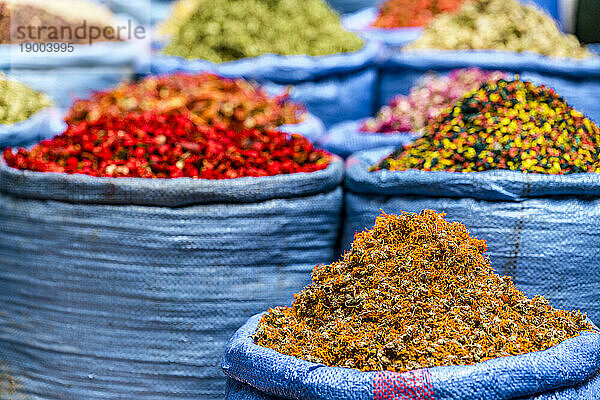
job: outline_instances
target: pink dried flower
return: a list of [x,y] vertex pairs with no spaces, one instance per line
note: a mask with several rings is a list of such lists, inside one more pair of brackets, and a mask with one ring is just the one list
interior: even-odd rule
[[477,68],[454,69],[446,76],[439,76],[434,73],[429,73],[423,76],[420,80],[411,90],[409,95],[399,95],[394,97],[388,105],[382,107],[375,118],[367,119],[360,130],[364,132],[381,132],[385,133],[400,132],[416,132],[422,130],[429,119],[438,117],[444,109],[452,106],[458,100],[462,98],[467,94],[477,89],[485,82],[507,78],[507,74],[500,71],[487,71]]

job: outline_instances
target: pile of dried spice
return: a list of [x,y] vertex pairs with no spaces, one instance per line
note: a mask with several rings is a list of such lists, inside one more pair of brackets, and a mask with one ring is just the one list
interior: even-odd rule
[[476,49],[495,49],[519,52],[528,51],[556,57],[585,58],[594,55],[581,45],[575,36],[563,33],[559,28],[553,18],[534,6],[521,4],[518,0],[479,0],[465,2],[459,10],[454,13],[438,15],[425,29],[424,35],[404,48],[409,50],[422,49],[442,49],[453,50]]
[[[116,41],[124,39],[101,34],[105,29],[110,28],[112,33],[116,33],[116,20],[114,14],[105,6],[92,1],[82,0],[66,0],[58,1],[36,0],[0,0],[0,43],[4,44],[32,42],[41,43],[53,43],[58,42],[76,44],[89,44],[91,40],[96,41]],[[91,30],[95,30],[93,39],[91,36]]]
[[381,108],[376,117],[367,119],[360,130],[366,132],[381,132],[385,133],[398,132],[416,132],[422,130],[430,118],[436,118],[442,111],[450,106],[470,92],[478,88],[486,81],[494,81],[508,77],[504,73],[497,71],[485,71],[478,68],[465,68],[451,71],[447,76],[438,76],[432,73],[425,75],[410,91],[409,95],[398,95],[387,105]]
[[158,33],[162,35],[172,35],[176,34],[179,28],[194,12],[201,0],[178,0],[172,3],[171,8],[170,17],[161,23],[158,28]]
[[588,172],[600,172],[600,131],[597,125],[572,108],[550,88],[535,85],[531,82],[516,80],[510,81],[501,80],[484,84],[479,89],[468,95],[434,120],[430,120],[422,137],[392,154],[379,163],[374,169],[404,170],[415,169],[430,171],[445,171],[466,172],[505,169],[536,173],[561,174]]
[[251,176],[255,177],[302,172],[312,172],[326,168],[332,158],[328,153],[315,149],[309,141],[301,136],[275,131],[246,130],[240,131],[219,129],[215,127],[199,126],[183,115],[164,115],[147,112],[130,114],[126,117],[116,116],[106,116],[91,122],[84,121],[76,125],[70,125],[64,133],[50,140],[43,141],[30,150],[20,149],[15,153],[11,148],[5,150],[4,157],[10,167],[30,171],[75,173],[106,177],[172,178],[185,177],[208,179],[226,179]]
[[362,40],[354,34],[343,29],[336,13],[322,0],[308,0],[300,2],[293,0],[232,0],[223,2],[216,6],[207,0],[199,0],[193,12],[180,11],[177,18],[188,16],[178,28],[171,41],[164,49],[165,54],[180,56],[191,59],[200,58],[215,62],[222,62],[257,56],[268,53],[284,55],[293,55],[304,54],[314,56],[359,50],[363,45]]
[[463,224],[445,221],[444,215],[427,209],[418,214],[381,215],[373,228],[356,234],[351,250],[340,261],[315,267],[312,284],[296,295],[292,306],[272,308],[262,319],[254,336],[255,343],[295,357],[331,366],[354,368],[364,371],[386,370],[399,372],[437,366],[466,365],[499,357],[544,350],[592,328],[581,313],[556,310],[542,297],[528,298],[514,286],[510,278],[495,274],[485,253],[487,247],[485,241],[472,238]]
[[460,7],[465,0],[387,0],[381,7],[378,17],[371,26],[389,29],[407,27],[416,27],[428,24],[434,16],[443,13],[453,12]]
[[271,129],[286,124],[295,124],[304,120],[306,113],[302,106],[289,101],[287,92],[277,97],[269,97],[263,89],[245,80],[224,78],[210,73],[193,74],[178,74],[148,77],[138,83],[122,84],[112,90],[96,93],[88,99],[75,102],[68,114],[66,119],[68,123],[73,124],[86,120],[93,121],[105,116],[113,116],[124,115],[130,112],[138,112],[151,111],[163,114],[186,114],[194,123],[219,127],[225,129]]
[[11,125],[18,122],[26,120],[39,111],[51,105],[52,103],[49,97],[5,76],[0,73],[0,125]]

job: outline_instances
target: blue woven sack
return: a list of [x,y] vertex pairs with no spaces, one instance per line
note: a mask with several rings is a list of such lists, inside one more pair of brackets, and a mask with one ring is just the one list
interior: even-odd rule
[[291,96],[292,100],[305,104],[309,111],[321,119],[327,127],[347,119],[356,119],[368,116],[374,112],[376,75],[375,62],[379,52],[379,44],[367,42],[361,50],[355,52],[334,54],[325,56],[313,56],[299,55],[285,56],[273,54],[266,54],[262,56],[221,63],[213,63],[202,59],[190,60],[180,57],[156,54],[152,57],[151,68],[152,73],[161,74],[170,73],[178,71],[195,72],[210,71],[226,77],[242,77],[282,89],[287,85],[293,85]]
[[374,6],[383,1],[384,0],[326,0],[330,6],[341,14],[352,13],[362,9]]
[[171,11],[171,7],[175,0],[105,0],[105,2],[113,12],[127,14],[133,16],[136,20],[145,25],[154,25],[164,20],[170,16]]
[[308,114],[305,120],[299,123],[295,124],[287,124],[279,126],[278,129],[283,132],[300,134],[312,142],[315,143],[325,134],[326,130],[324,125],[322,121],[317,117],[309,113]]
[[316,264],[333,258],[340,223],[343,165],[339,158],[323,171],[266,177],[224,180],[112,178],[19,171],[0,164],[0,377],[10,376],[14,384],[11,399],[66,400],[134,399],[138,400],[193,399],[223,399],[226,382],[220,367],[223,349],[233,333],[250,316],[269,307],[284,303],[310,281],[310,272]]
[[387,104],[396,94],[408,94],[411,88],[425,72],[432,71],[444,73],[456,68],[477,67],[484,69],[505,71],[520,74],[521,79],[554,88],[557,93],[565,98],[569,104],[582,112],[591,119],[600,122],[600,102],[596,100],[600,89],[600,56],[582,60],[552,58],[532,53],[518,53],[488,50],[474,51],[425,50],[413,51],[393,51],[388,49],[385,53],[380,69],[379,94],[380,106]]
[[53,107],[47,107],[34,114],[26,120],[9,125],[0,124],[0,149],[8,147],[26,147],[36,143],[44,139],[52,137],[62,132],[66,126],[62,118],[62,113],[57,109]]
[[403,46],[421,36],[423,31],[423,27],[413,27],[390,29],[384,29],[371,26],[378,16],[378,9],[372,7],[344,16],[342,20],[343,26],[349,30],[355,32],[365,39],[381,42],[388,46]]
[[[120,42],[96,42],[91,45],[73,44],[74,52],[50,52],[46,51],[30,52],[21,51],[20,45],[0,45],[0,71],[9,73],[17,79],[37,90],[47,93],[60,107],[65,108],[69,107],[74,99],[86,97],[93,91],[103,89],[114,86],[121,81],[132,78],[135,71],[142,62],[149,49],[148,40],[128,40]],[[122,16],[118,26],[127,26],[129,20],[133,27],[137,27],[137,22]],[[146,37],[150,36],[147,31]]]
[[469,173],[413,171],[368,171],[367,169],[392,152],[393,147],[358,153],[348,159],[345,184],[345,215],[342,243],[343,248],[348,249],[355,232],[372,226],[381,209],[387,213],[416,212],[426,208],[446,213],[449,219],[462,222],[477,237],[486,240],[492,265],[499,274],[511,276],[518,287],[530,296],[542,294],[550,300],[554,306],[564,309],[581,309],[597,325],[600,321],[600,232],[597,228],[600,224],[600,174],[588,173],[565,175],[532,174],[503,170]]
[[467,366],[436,367],[400,373],[386,371],[380,372],[361,372],[355,369],[331,367],[302,360],[254,344],[251,336],[256,330],[262,314],[252,316],[227,344],[223,361],[223,369],[228,378],[226,400],[276,400],[283,399],[312,400],[476,400],[595,400],[600,398],[600,332],[584,332],[580,336],[569,339],[548,350],[521,355],[498,358]]
[[355,121],[346,121],[335,125],[328,130],[327,134],[317,141],[319,146],[333,153],[345,158],[355,152],[388,146],[393,146],[398,147],[409,143],[421,135],[419,133],[407,132],[394,133],[372,132],[361,132],[360,129],[365,119]]
[[559,0],[523,0],[523,2],[528,3],[535,5],[543,10],[551,16],[558,22],[560,23],[559,4]]

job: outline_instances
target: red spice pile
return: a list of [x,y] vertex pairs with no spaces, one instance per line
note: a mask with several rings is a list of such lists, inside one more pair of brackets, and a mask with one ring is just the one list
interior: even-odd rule
[[441,13],[453,12],[459,8],[466,0],[387,0],[381,7],[380,13],[377,19],[373,24],[374,27],[389,29],[407,27],[417,27],[426,25],[437,15]]
[[139,112],[150,111],[163,114],[186,114],[195,124],[215,126],[225,129],[273,129],[284,124],[297,124],[305,119],[306,111],[302,106],[289,100],[289,93],[285,92],[278,96],[269,96],[261,87],[243,79],[230,79],[210,73],[191,74],[178,73],[162,76],[151,76],[135,83],[124,83],[108,91],[97,92],[88,99],[80,100],[74,103],[66,118],[67,123],[75,124],[84,120],[93,121],[106,115],[123,116],[131,112]]
[[75,125],[70,125],[64,133],[50,140],[43,141],[30,150],[20,149],[15,153],[11,148],[5,150],[4,157],[8,165],[16,169],[46,172],[77,173],[103,177],[171,178],[186,177],[209,179],[226,179],[242,177],[255,177],[302,172],[310,172],[325,169],[331,160],[331,156],[322,150],[318,150],[304,137],[273,130],[264,131],[254,130],[237,131],[197,125],[185,115],[168,115],[146,112],[126,115],[126,117],[104,116],[95,121],[84,121]]

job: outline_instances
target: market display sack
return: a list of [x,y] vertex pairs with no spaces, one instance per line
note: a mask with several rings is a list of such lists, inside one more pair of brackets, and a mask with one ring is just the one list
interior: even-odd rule
[[21,171],[0,164],[0,363],[3,376],[10,376],[13,383],[11,398],[62,399],[102,399],[118,397],[141,399],[192,399],[223,398],[225,380],[220,369],[223,347],[234,332],[252,314],[290,300],[292,295],[310,281],[310,272],[316,263],[333,259],[340,221],[343,165],[336,157],[326,169],[309,173],[219,180],[114,178]]
[[347,119],[356,119],[371,115],[375,109],[375,91],[377,73],[374,65],[379,53],[379,44],[367,42],[360,51],[320,56],[297,55],[285,56],[273,54],[220,63],[215,63],[200,59],[189,60],[182,57],[154,54],[151,63],[151,72],[157,74],[162,74],[180,71],[189,72],[209,71],[227,77],[241,77],[254,80],[262,84],[266,84],[272,90],[280,90],[289,85],[293,86],[290,98],[306,105],[309,111],[321,119],[327,127]]
[[592,173],[563,175],[534,174],[503,170],[468,173],[439,171],[433,172],[414,170],[368,172],[369,168],[391,153],[393,147],[355,153],[346,161],[345,198],[345,211],[342,248],[348,249],[355,232],[370,227],[375,216],[382,210],[388,213],[413,212],[424,209],[446,212],[449,220],[459,220],[477,237],[486,239],[492,266],[499,274],[511,276],[518,287],[529,296],[543,294],[556,307],[563,309],[581,309],[596,325],[600,320],[600,302],[598,298],[598,288],[600,284],[600,270],[597,266],[600,250],[595,227],[600,223],[600,175]]
[[124,13],[132,16],[141,23],[145,25],[153,25],[166,18],[174,1],[170,0],[107,0],[109,7],[116,13]]
[[389,29],[385,29],[371,26],[377,18],[379,12],[377,8],[367,8],[351,14],[345,15],[342,19],[343,26],[349,30],[357,33],[366,39],[381,42],[388,46],[402,46],[418,38],[422,33],[422,27],[409,27]]
[[320,138],[317,142],[321,148],[345,158],[358,151],[391,146],[399,147],[409,143],[421,134],[414,132],[392,132],[388,133],[380,132],[362,132],[360,129],[365,120],[361,119],[356,121],[346,121],[335,125],[328,130],[327,134]]
[[530,3],[536,5],[550,15],[556,20],[560,23],[559,0],[523,0],[524,3]]
[[547,350],[516,356],[501,357],[472,365],[440,367],[414,370],[403,373],[385,371],[375,372],[361,372],[355,369],[332,367],[306,361],[254,344],[251,336],[256,330],[262,314],[252,316],[227,344],[223,361],[223,369],[228,378],[226,400],[324,399],[425,399],[430,400],[453,399],[520,399],[591,400],[600,397],[600,336],[593,332],[584,332],[579,336],[569,339]]
[[8,125],[0,124],[0,149],[8,147],[20,147],[32,145],[44,139],[51,137],[60,133],[64,130],[64,123],[62,120],[62,113],[54,107],[48,107],[39,111],[26,120]]
[[294,133],[299,134],[310,140],[311,142],[316,143],[318,139],[325,135],[326,130],[324,125],[322,121],[317,117],[307,112],[305,120],[296,124],[287,124],[279,126],[278,130],[289,133]]
[[596,101],[596,94],[600,92],[600,56],[582,60],[576,60],[552,58],[532,53],[514,53],[502,51],[485,50],[469,51],[422,50],[418,51],[388,52],[380,68],[380,105],[387,104],[396,94],[407,94],[411,88],[426,71],[445,73],[455,68],[478,67],[482,69],[506,71],[519,74],[521,79],[550,87],[566,99],[569,104],[583,112],[593,121],[600,121],[600,102]]
[[341,14],[352,13],[365,8],[374,6],[381,2],[380,0],[327,0],[327,3],[334,9]]

